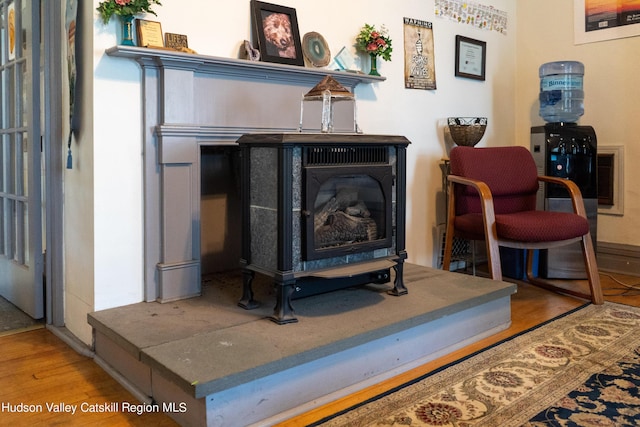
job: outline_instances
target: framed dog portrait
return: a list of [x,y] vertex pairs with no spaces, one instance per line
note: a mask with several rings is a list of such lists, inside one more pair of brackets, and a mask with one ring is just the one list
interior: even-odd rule
[[268,3],[251,0],[252,17],[255,37],[262,61],[294,65],[304,66],[304,60],[295,9]]

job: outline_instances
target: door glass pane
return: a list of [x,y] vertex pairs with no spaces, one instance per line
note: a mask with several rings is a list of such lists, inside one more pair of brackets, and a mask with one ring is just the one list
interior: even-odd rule
[[15,134],[9,134],[3,151],[4,155],[3,174],[3,192],[7,194],[7,197],[14,192],[14,163],[12,160],[14,157],[14,152],[15,142],[14,144]]
[[7,121],[6,112],[7,94],[8,88],[7,71],[4,66],[0,65],[0,129],[5,129]]
[[15,181],[15,192],[16,196],[27,196],[26,186],[27,178],[26,174],[28,167],[28,157],[26,139],[26,133],[22,132],[17,134],[17,137],[15,151],[16,166]]
[[15,120],[14,122],[15,113],[14,115],[15,91],[15,68],[13,65],[9,65],[6,70],[6,110],[6,120],[5,127],[9,129],[14,127]]
[[20,264],[29,265],[29,257],[28,244],[29,240],[28,213],[29,215],[27,202],[20,202],[19,209],[18,240],[16,246],[16,255],[15,260]]
[[26,62],[22,61],[18,64],[16,64],[16,88],[21,88],[16,91],[16,122],[19,127],[27,127],[28,123],[27,118],[29,117],[26,109],[30,106],[27,101],[27,89],[26,85],[27,79],[27,66]]
[[6,233],[7,228],[5,225],[6,215],[8,200],[5,198],[0,196],[0,256],[7,256],[7,249],[8,239]]
[[6,61],[5,53],[6,51],[6,36],[5,13],[4,4],[0,2],[0,64],[4,64]]
[[31,159],[29,155],[29,147],[30,141],[28,137],[28,133],[24,132],[24,137],[22,149],[23,156],[22,157],[22,170],[21,179],[22,179],[20,191],[20,195],[25,197],[29,196],[29,171]]

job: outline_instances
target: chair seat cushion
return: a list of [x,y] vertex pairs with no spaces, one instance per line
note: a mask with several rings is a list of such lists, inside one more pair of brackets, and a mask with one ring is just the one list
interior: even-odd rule
[[[496,231],[499,239],[518,241],[532,243],[560,241],[583,236],[589,232],[589,222],[583,217],[574,213],[542,211],[526,211],[508,214],[496,214]],[[471,213],[455,217],[455,228],[465,237],[471,239],[484,239],[482,214]]]

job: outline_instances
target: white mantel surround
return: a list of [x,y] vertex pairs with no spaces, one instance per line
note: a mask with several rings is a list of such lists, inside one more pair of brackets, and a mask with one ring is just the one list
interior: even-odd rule
[[137,47],[117,46],[105,51],[109,56],[132,59],[140,64],[142,73],[143,106],[144,198],[144,264],[145,300],[165,302],[200,295],[201,277],[200,219],[200,148],[204,145],[233,145],[240,136],[247,133],[283,132],[296,131],[299,125],[301,96],[329,74],[352,92],[358,84],[385,81],[384,77],[279,64],[232,59]]

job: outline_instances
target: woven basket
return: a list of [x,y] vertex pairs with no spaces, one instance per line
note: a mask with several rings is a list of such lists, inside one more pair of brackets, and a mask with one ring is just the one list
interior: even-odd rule
[[448,117],[448,127],[452,138],[456,145],[463,146],[475,146],[482,138],[485,132],[487,124],[487,117]]

